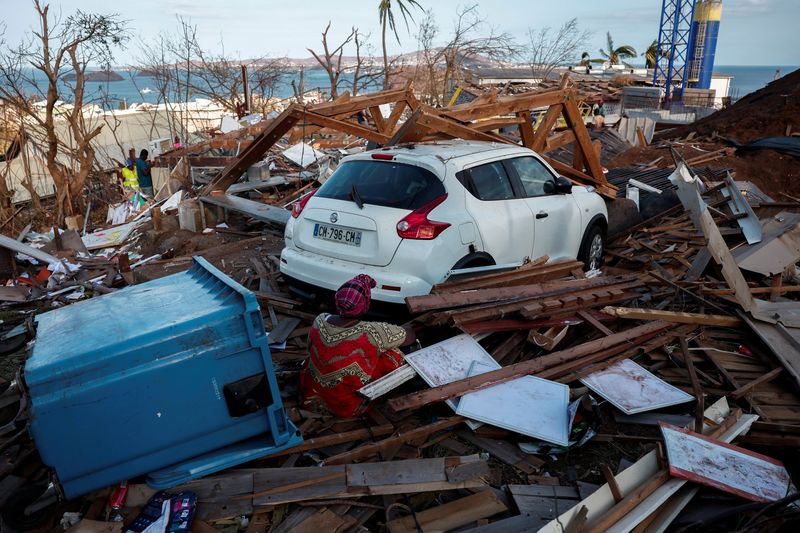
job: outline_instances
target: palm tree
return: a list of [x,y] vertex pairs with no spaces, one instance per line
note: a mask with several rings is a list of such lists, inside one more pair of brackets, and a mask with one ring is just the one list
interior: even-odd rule
[[609,31],[607,34],[607,50],[600,49],[599,52],[605,58],[613,65],[619,65],[622,58],[633,58],[637,56],[636,49],[629,45],[625,45],[615,48],[612,36]]
[[658,45],[657,40],[653,40],[653,41],[649,46],[644,54],[641,54],[645,57],[646,63],[646,68],[655,68],[657,61],[657,55]]
[[[388,58],[386,44],[386,39],[387,27],[394,33],[399,45],[400,41],[395,22],[394,13],[392,10],[392,0],[380,0],[379,7],[379,15],[382,28],[382,46],[384,65],[384,88],[388,88],[389,82],[389,77]],[[422,9],[422,7],[417,0],[395,0],[396,5],[399,9],[408,29],[408,20],[409,16],[413,20],[409,7],[414,7]]]

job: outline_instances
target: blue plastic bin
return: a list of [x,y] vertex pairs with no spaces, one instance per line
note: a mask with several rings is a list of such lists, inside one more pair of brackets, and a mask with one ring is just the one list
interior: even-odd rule
[[149,483],[158,488],[169,487],[303,442],[284,412],[268,348],[262,316],[254,295],[199,257],[189,270],[39,315],[36,340],[23,372],[30,408],[30,430],[44,463],[53,468],[67,499],[140,475],[150,473]]

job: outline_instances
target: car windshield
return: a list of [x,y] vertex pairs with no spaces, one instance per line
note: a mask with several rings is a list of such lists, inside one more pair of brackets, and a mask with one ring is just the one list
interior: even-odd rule
[[317,197],[328,198],[401,209],[414,210],[424,206],[445,193],[445,188],[433,173],[421,167],[389,161],[358,160],[342,163],[316,193]]

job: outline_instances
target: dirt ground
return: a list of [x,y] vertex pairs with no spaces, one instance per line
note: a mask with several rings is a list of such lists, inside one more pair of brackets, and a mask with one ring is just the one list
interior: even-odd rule
[[684,137],[693,131],[702,136],[710,136],[716,132],[720,136],[734,139],[740,143],[747,143],[760,138],[786,135],[787,127],[800,132],[800,69],[771,83],[764,88],[746,96],[730,107],[694,123],[657,136],[660,139]]

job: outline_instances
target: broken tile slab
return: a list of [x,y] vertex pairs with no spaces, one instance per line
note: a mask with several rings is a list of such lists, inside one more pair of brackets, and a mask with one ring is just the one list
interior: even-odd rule
[[792,493],[791,479],[786,469],[780,461],[757,453],[692,432],[687,429],[663,423],[660,425],[664,438],[669,464],[670,474],[676,477],[712,487],[750,500],[765,502],[776,501]]
[[[414,352],[405,356],[405,360],[423,379],[431,387],[436,387],[466,378],[473,363],[477,362],[487,367],[487,371],[501,368],[500,364],[470,335],[462,334]],[[455,411],[459,404],[459,398],[454,398],[445,402]]]
[[130,222],[130,223],[114,226],[110,228],[96,231],[82,237],[83,242],[88,250],[94,250],[121,245],[131,234],[140,222]]
[[[569,428],[569,387],[563,384],[531,376],[525,376],[470,393],[461,397],[456,413],[462,416],[525,435],[563,446],[568,446]],[[491,367],[475,362],[470,369],[469,376],[477,375],[490,371]]]
[[282,155],[296,164],[304,168],[318,161],[327,157],[325,153],[316,150],[309,145],[301,142],[290,147],[282,151]]
[[625,359],[606,368],[588,375],[580,380],[585,385],[627,415],[653,410],[694,400],[693,396],[664,381],[629,359]]

